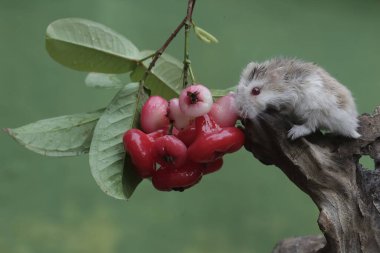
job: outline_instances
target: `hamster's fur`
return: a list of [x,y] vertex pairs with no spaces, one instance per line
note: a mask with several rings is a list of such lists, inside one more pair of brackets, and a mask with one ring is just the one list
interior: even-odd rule
[[[358,126],[357,111],[355,103],[350,91],[346,87],[341,84],[322,68],[313,63],[306,62],[296,59],[276,58],[260,63],[252,62],[248,64],[242,73],[237,89],[235,102],[242,118],[255,119],[260,113],[270,108],[276,109],[280,113],[289,117],[294,124],[287,134],[290,139],[296,139],[303,136],[308,135],[318,129],[323,129],[344,136],[354,138],[361,137],[357,130]],[[251,91],[255,88],[255,92]]]

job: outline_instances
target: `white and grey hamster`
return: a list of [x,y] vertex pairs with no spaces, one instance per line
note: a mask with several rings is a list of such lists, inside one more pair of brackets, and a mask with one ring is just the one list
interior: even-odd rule
[[291,117],[295,123],[288,133],[289,139],[296,139],[300,137],[308,135],[318,129],[322,129],[327,130],[333,133],[352,138],[357,138],[361,135],[357,132],[358,124],[358,114],[355,103],[350,91],[346,87],[341,84],[322,68],[313,63],[306,62],[296,59],[276,58],[260,63],[250,62],[243,71],[238,86],[235,99],[237,107],[242,118],[254,119],[262,112],[269,108],[275,108],[279,113]]

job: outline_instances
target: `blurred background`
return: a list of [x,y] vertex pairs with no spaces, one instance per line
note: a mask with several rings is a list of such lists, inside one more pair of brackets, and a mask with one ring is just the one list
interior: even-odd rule
[[[64,158],[43,157],[20,146],[4,133],[0,133],[0,252],[23,253],[75,253],[80,252],[103,253],[135,252],[178,253],[217,252],[221,253],[270,252],[277,241],[287,237],[320,233],[316,222],[318,213],[312,201],[298,189],[276,168],[262,165],[243,149],[237,154],[225,157],[225,167],[219,172],[205,177],[199,185],[182,193],[174,192],[166,193],[155,191],[149,182],[142,182],[129,202],[112,199],[100,190],[91,176],[87,156]],[[194,17],[198,25],[214,34],[221,42],[216,45],[206,45],[194,37],[191,41],[191,58],[197,79],[210,87],[221,88],[236,85],[241,70],[251,60],[261,61],[274,56],[293,56],[318,63],[353,91],[360,112],[371,112],[380,102],[380,1],[328,0],[197,0]],[[94,110],[106,106],[116,91],[86,88],[84,84],[85,74],[65,68],[52,60],[44,49],[45,30],[50,22],[63,17],[81,17],[102,23],[125,35],[141,49],[158,49],[185,15],[187,0],[48,0],[0,0],[0,127],[16,127],[45,118]],[[183,52],[183,41],[180,35],[168,49],[169,54],[181,59]]]

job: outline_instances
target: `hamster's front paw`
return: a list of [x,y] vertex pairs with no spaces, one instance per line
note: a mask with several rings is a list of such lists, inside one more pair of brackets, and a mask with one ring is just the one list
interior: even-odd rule
[[304,125],[295,125],[288,131],[288,135],[287,135],[289,139],[294,140],[300,137],[305,136],[313,132],[312,131],[312,130]]

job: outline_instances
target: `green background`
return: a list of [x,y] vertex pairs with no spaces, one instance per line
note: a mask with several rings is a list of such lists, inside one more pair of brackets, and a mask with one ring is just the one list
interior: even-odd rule
[[[318,213],[311,200],[299,190],[276,168],[261,165],[245,150],[225,158],[225,167],[219,172],[205,177],[199,185],[182,193],[175,192],[165,193],[155,191],[148,181],[141,184],[130,201],[126,202],[113,199],[102,193],[91,176],[87,156],[68,158],[53,158],[40,156],[21,147],[3,132],[0,139],[0,252],[23,253],[70,253],[157,252],[174,253],[217,252],[221,253],[270,252],[277,241],[287,237],[320,233],[316,222]],[[380,101],[379,95],[380,89],[380,1],[324,0],[198,0],[193,18],[198,25],[213,33],[221,42],[216,45],[208,45],[191,38],[191,58],[197,79],[209,87],[222,88],[236,84],[241,70],[251,60],[259,61],[275,56],[292,56],[315,62],[323,66],[334,76],[352,90],[360,112],[371,112]],[[40,119],[97,109],[107,105],[116,91],[86,88],[83,81],[86,74],[65,68],[52,60],[44,49],[44,36],[47,25],[57,19],[67,17],[82,17],[102,23],[125,35],[141,49],[157,49],[185,15],[186,0],[48,0],[0,0],[0,127],[17,127]],[[169,53],[178,58],[183,56],[183,37],[179,36],[169,48]]]

